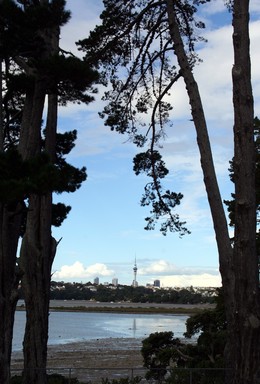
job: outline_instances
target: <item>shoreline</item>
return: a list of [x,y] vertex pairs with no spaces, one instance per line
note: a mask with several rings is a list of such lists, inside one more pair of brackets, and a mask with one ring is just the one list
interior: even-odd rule
[[[215,308],[215,304],[210,304],[206,303],[200,304],[174,304],[152,303],[141,303],[119,302],[100,302],[81,300],[50,300],[50,311],[69,312],[93,312],[116,313],[121,313],[132,314],[136,313],[145,314],[175,314],[192,315],[207,310]],[[24,300],[19,300],[16,309],[18,311],[25,311]]]

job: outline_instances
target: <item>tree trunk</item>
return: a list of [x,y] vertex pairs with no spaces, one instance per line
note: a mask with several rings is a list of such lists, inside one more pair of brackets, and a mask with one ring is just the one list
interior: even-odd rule
[[31,159],[40,154],[41,148],[41,128],[43,116],[43,112],[46,94],[46,79],[42,77],[35,80],[34,89],[27,92],[24,106],[19,143],[19,151],[24,161],[25,160]]
[[[5,384],[9,384],[10,374],[10,368],[12,345],[14,317],[16,305],[18,297],[17,291],[19,280],[17,272],[16,261],[18,242],[20,233],[21,215],[22,206],[18,203],[8,204],[0,201],[0,383]],[[4,153],[4,127],[3,120],[2,97],[2,60],[0,57],[0,152]]]
[[[42,225],[46,221],[45,217],[41,217],[41,199],[38,195],[31,194],[28,199],[29,202],[28,207],[25,233],[22,240],[19,263],[21,269],[23,274],[22,279],[22,286],[24,295],[26,310],[26,327],[23,345],[24,355],[24,383],[41,384],[47,384],[46,373],[46,350],[48,330],[46,327],[46,314],[45,301],[46,291],[44,285],[45,276],[40,275],[44,273],[43,262],[43,253],[49,249],[49,243],[42,241],[41,237],[44,229]],[[46,82],[44,78],[36,77],[34,88],[27,93],[24,107],[19,145],[20,152],[24,160],[32,159],[41,152],[41,128],[43,111],[46,92]]]
[[[234,172],[236,180],[236,219],[235,224],[236,230],[234,252],[231,246],[228,231],[228,227],[215,173],[203,108],[199,92],[180,34],[174,7],[174,2],[167,0],[167,7],[171,37],[186,86],[188,94],[197,135],[197,140],[200,153],[203,175],[214,226],[219,255],[220,271],[221,272],[228,329],[228,338],[226,358],[226,367],[232,369],[231,375],[227,374],[227,383],[232,384],[259,384],[259,323],[259,286],[257,260],[255,249],[255,211],[254,162],[252,94],[250,80],[250,66],[249,53],[246,49],[235,52],[237,61],[246,60],[245,68],[240,64],[235,65],[233,72],[233,81],[243,67],[243,81],[235,81],[234,88],[235,130],[235,139],[236,155]],[[237,28],[248,27],[248,10],[235,8],[235,14],[237,18]],[[234,38],[241,44],[243,34],[244,44],[248,44],[249,40],[245,30],[236,30]],[[242,0],[236,0],[240,4],[249,2]]]
[[51,274],[51,269],[56,250],[56,242],[51,236],[51,211],[52,199],[51,192],[43,196],[31,195],[27,219],[26,233],[23,240],[21,250],[21,265],[23,273],[22,283],[26,307],[26,326],[23,346],[24,350],[24,383],[37,384],[42,384],[47,383],[46,373],[47,353],[48,332],[49,298]]
[[9,384],[10,374],[10,366],[12,346],[13,329],[15,310],[18,297],[17,288],[18,288],[19,278],[16,264],[16,260],[18,241],[20,233],[21,219],[21,208],[20,204],[16,204],[12,207],[0,202],[0,384]]
[[[52,207],[52,191],[43,195],[31,195],[29,199],[30,202],[28,210],[26,232],[22,243],[21,254],[21,262],[23,273],[22,283],[26,306],[26,327],[23,348],[24,346],[24,383],[43,384],[47,382],[46,374],[48,331],[49,301],[51,274],[51,269],[56,251],[56,241],[51,235]],[[49,95],[48,110],[46,130],[46,139],[45,148],[51,159],[54,160],[55,148],[55,141],[57,122],[57,95]]]
[[228,316],[230,324],[230,362],[234,370],[233,384],[255,384],[260,382],[260,301],[258,267],[258,258],[256,248],[256,199],[255,176],[255,164],[254,121],[253,96],[251,82],[250,45],[249,32],[249,0],[235,0],[233,11],[233,32],[234,64],[232,72],[233,88],[234,122],[234,163],[235,203],[235,226],[234,259],[235,286],[233,291],[234,309]]
[[[4,150],[4,135],[3,116],[3,87],[2,80],[3,72],[2,68],[3,64],[2,62],[2,58],[0,56],[0,152],[1,154]],[[1,0],[0,2],[1,4]]]
[[[26,326],[23,346],[24,356],[24,383],[37,384],[47,384],[46,372],[48,332],[49,300],[51,275],[51,268],[55,256],[57,243],[51,236],[52,213],[52,190],[43,194],[30,194],[25,235],[22,242],[21,253],[21,265],[23,272],[22,283],[26,307]],[[55,159],[57,120],[57,102],[56,85],[51,82],[49,78],[39,76],[36,80],[34,93],[27,98],[28,102],[23,114],[24,122],[21,132],[20,148],[24,158],[31,158],[40,154],[42,149],[41,134],[41,127],[43,107],[48,83],[48,90],[52,89],[54,93],[48,96],[48,105],[46,129],[45,151],[53,163]],[[41,32],[46,45],[44,56],[48,58],[58,52],[59,34],[59,27],[55,27],[51,30]]]
[[220,269],[222,277],[223,288],[228,293],[229,288],[232,283],[228,272],[230,268],[232,257],[232,249],[228,231],[228,227],[226,218],[216,176],[209,137],[208,134],[207,125],[198,86],[193,75],[191,65],[188,59],[180,33],[173,2],[171,0],[167,0],[167,7],[171,37],[174,45],[175,52],[187,90],[191,107],[191,111],[197,135],[197,141],[199,149],[201,165],[208,199],[212,217],[220,259]]

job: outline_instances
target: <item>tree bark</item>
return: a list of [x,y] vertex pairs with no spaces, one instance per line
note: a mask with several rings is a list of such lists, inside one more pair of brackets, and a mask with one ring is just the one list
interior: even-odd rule
[[[30,195],[29,202],[26,230],[21,249],[21,267],[23,271],[23,276],[22,283],[26,307],[26,326],[23,346],[24,356],[24,383],[46,384],[47,380],[46,373],[47,357],[49,302],[51,275],[51,270],[56,251],[56,242],[51,233],[52,211],[52,191],[43,195]],[[47,117],[45,149],[52,161],[54,161],[55,149],[55,142],[57,123],[57,95],[49,95],[48,102],[48,113]]]
[[[46,357],[48,331],[46,328],[46,314],[45,301],[46,291],[44,285],[44,280],[47,277],[40,275],[45,272],[43,255],[45,251],[49,249],[49,245],[48,240],[45,244],[42,237],[44,229],[45,218],[41,216],[41,197],[32,193],[28,199],[28,207],[25,233],[23,237],[20,253],[19,264],[22,271],[22,286],[24,295],[26,310],[26,327],[23,345],[24,355],[24,383],[41,384],[47,384],[46,373]],[[41,131],[42,117],[46,92],[46,80],[40,76],[36,76],[35,81],[34,88],[27,92],[23,114],[19,146],[19,150],[24,160],[32,159],[41,153]]]
[[[10,376],[10,369],[12,345],[14,317],[16,305],[18,298],[17,290],[19,281],[16,263],[18,240],[20,235],[21,215],[22,205],[17,202],[9,204],[0,201],[0,383],[5,384],[9,384]],[[2,58],[0,58],[0,152],[4,153],[4,128],[3,119],[2,96]]]
[[[23,382],[33,384],[47,384],[46,372],[47,358],[49,299],[52,264],[55,256],[57,243],[51,234],[52,216],[52,190],[47,193],[30,194],[25,235],[22,242],[21,253],[21,267],[23,271],[22,283],[26,308],[26,326],[23,346],[24,358],[24,373]],[[43,150],[48,154],[52,163],[55,159],[57,120],[57,110],[58,106],[56,88],[58,84],[53,84],[49,77],[40,74],[36,79],[34,93],[28,96],[28,102],[24,111],[24,123],[21,133],[20,148],[24,158],[32,158]],[[59,27],[55,27],[42,33],[46,48],[43,54],[46,59],[58,53],[59,35]],[[45,146],[42,149],[41,128],[43,107],[48,84],[48,91],[53,90],[48,97],[48,103]]]
[[26,326],[23,346],[24,354],[24,383],[41,384],[47,383],[46,373],[47,355],[48,329],[49,303],[49,298],[51,274],[51,269],[56,250],[56,242],[51,235],[51,215],[52,195],[49,193],[43,196],[31,195],[27,218],[26,233],[23,240],[21,250],[21,267],[23,271],[22,283],[26,307]]
[[251,85],[249,47],[248,20],[248,1],[242,0],[235,0],[234,15],[234,35],[235,65],[233,69],[234,97],[235,125],[234,129],[235,139],[235,170],[234,168],[236,195],[235,245],[233,250],[230,242],[226,218],[215,172],[214,166],[203,108],[197,84],[194,78],[179,30],[173,0],[167,0],[167,4],[170,32],[178,62],[180,66],[185,83],[191,107],[191,111],[197,134],[197,140],[200,153],[202,169],[215,232],[219,255],[220,270],[222,278],[228,333],[228,340],[226,352],[226,366],[231,369],[231,374],[227,374],[226,381],[230,384],[259,384],[259,363],[260,359],[259,336],[260,319],[259,314],[259,283],[256,250],[255,251],[256,217],[254,174],[255,164],[254,160],[253,125],[253,101]]
[[[52,209],[52,191],[44,193],[31,193],[28,197],[28,211],[25,232],[22,242],[20,256],[18,262],[23,274],[22,279],[26,308],[26,329],[24,339],[24,383],[36,384],[47,384],[46,374],[49,306],[49,296],[52,264],[56,250],[56,241],[51,237]],[[9,384],[10,374],[10,364],[14,316],[17,300],[17,286],[20,278],[17,274],[17,265],[16,260],[18,240],[20,235],[23,205],[17,202],[11,205],[0,203],[0,357],[0,383]],[[20,132],[18,149],[23,160],[32,160],[42,153],[42,135],[41,137],[43,114],[46,94],[54,85],[50,83],[49,72],[40,66],[32,67],[33,63],[38,60],[27,60],[18,55],[13,58],[34,84],[27,89]],[[45,150],[49,155],[52,162],[55,158],[55,144],[57,121],[57,96],[54,88],[54,95],[49,97],[49,104]],[[59,37],[59,26],[52,26],[37,31],[44,41],[40,54],[39,61],[48,59],[53,55],[58,53]],[[0,151],[3,151],[3,137],[2,114],[0,109]],[[38,5],[48,5],[49,0],[41,0]]]
[[[2,71],[3,62],[2,64],[2,59],[0,56],[0,152],[1,154],[4,150],[4,136],[3,117],[3,87],[2,83],[3,79],[2,80],[3,74],[3,69]],[[1,0],[0,2],[1,4]]]
[[17,288],[18,288],[19,279],[16,262],[17,249],[21,223],[21,204],[16,204],[12,207],[0,202],[0,383],[5,384],[9,384],[10,374],[10,367],[12,346],[13,330],[14,318],[16,305],[18,298]]
[[[29,202],[26,226],[26,231],[22,243],[20,258],[20,264],[23,272],[22,285],[25,299],[26,311],[26,326],[23,346],[24,356],[24,383],[47,384],[47,379],[46,374],[48,331],[49,301],[49,297],[51,276],[51,269],[56,250],[56,242],[51,235],[52,205],[52,191],[41,195],[31,194],[29,197]],[[55,150],[55,141],[57,122],[57,95],[53,95],[49,97],[45,150],[53,161]],[[24,156],[30,158],[37,154],[40,147],[38,140],[31,139],[31,146],[24,146]],[[34,109],[29,108],[30,121],[41,121],[40,114],[42,110],[39,105]],[[39,125],[29,123],[28,126],[27,136],[29,137],[32,130],[40,129]],[[41,92],[45,94],[45,90],[40,87],[35,87],[35,92]],[[38,98],[31,97],[34,100],[42,100],[39,94]],[[41,137],[34,132],[34,138]],[[34,112],[37,116],[32,117]]]
[[229,317],[230,343],[230,361],[234,370],[233,383],[238,384],[255,384],[260,382],[260,301],[258,267],[258,257],[256,249],[256,199],[255,176],[255,166],[254,119],[253,96],[251,81],[250,45],[249,30],[249,0],[235,0],[233,11],[233,31],[234,65],[232,70],[233,90],[234,122],[234,162],[235,204],[234,269],[235,277],[233,296],[234,308]]

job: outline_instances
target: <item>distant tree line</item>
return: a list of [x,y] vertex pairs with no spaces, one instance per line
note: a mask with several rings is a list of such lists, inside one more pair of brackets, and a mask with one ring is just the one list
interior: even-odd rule
[[[216,290],[213,287],[206,290],[204,288],[200,289],[191,287],[178,289],[155,289],[151,287],[145,287],[143,286],[135,287],[124,285],[112,286],[114,285],[94,285],[90,282],[86,283],[73,283],[57,282],[53,281],[51,284],[50,300],[92,300],[104,302],[112,302],[125,301],[147,303],[165,303],[186,304],[213,303]],[[22,288],[19,293],[21,299],[23,297]]]

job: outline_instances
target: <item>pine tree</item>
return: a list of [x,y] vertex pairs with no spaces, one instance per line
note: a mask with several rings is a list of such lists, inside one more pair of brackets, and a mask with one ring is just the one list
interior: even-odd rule
[[[1,214],[1,252],[0,256],[1,270],[0,306],[1,322],[0,381],[4,384],[9,382],[10,359],[14,312],[17,299],[17,284],[21,279],[26,305],[26,327],[24,341],[24,383],[46,383],[46,368],[48,329],[49,297],[51,269],[58,242],[52,237],[51,226],[61,224],[71,208],[60,204],[52,205],[52,193],[75,192],[86,178],[86,168],[78,169],[68,164],[64,157],[73,148],[76,137],[76,130],[63,134],[57,134],[58,105],[70,102],[91,103],[95,89],[92,85],[98,81],[98,74],[88,63],[62,51],[59,46],[60,27],[68,21],[70,14],[65,9],[65,0],[44,1],[19,1],[5,0],[0,3],[1,58],[4,64],[2,111],[2,135],[0,163],[1,180],[0,184]],[[43,110],[47,97],[47,118],[43,125]],[[21,236],[22,240],[20,255],[17,259],[17,244]]]

